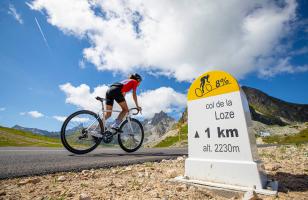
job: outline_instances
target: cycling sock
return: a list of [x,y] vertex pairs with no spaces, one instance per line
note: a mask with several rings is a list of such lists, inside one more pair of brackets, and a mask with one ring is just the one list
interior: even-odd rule
[[121,120],[116,119],[113,124],[112,127],[113,128],[118,128],[121,123]]

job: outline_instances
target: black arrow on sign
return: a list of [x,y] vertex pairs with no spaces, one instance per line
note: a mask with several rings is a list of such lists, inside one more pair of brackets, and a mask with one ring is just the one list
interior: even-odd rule
[[195,138],[199,138],[199,135],[197,131],[196,130],[195,137]]

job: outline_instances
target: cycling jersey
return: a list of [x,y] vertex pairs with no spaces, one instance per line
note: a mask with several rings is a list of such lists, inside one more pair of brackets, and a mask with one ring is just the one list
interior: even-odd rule
[[136,90],[138,86],[138,81],[137,81],[133,79],[128,79],[121,82],[121,83],[123,86],[121,90],[122,93],[126,93],[133,89],[133,91],[137,91]]
[[112,84],[106,93],[106,104],[109,105],[113,106],[114,101],[115,99],[117,103],[121,103],[121,102],[125,101],[125,99],[123,95],[123,93],[126,93],[133,89],[135,92],[139,84],[136,80],[132,79],[128,79],[121,82],[119,82]]

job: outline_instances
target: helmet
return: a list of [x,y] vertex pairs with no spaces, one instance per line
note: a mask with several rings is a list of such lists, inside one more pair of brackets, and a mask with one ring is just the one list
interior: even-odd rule
[[142,80],[142,78],[139,74],[135,73],[134,75],[133,73],[131,77],[139,82],[143,81]]

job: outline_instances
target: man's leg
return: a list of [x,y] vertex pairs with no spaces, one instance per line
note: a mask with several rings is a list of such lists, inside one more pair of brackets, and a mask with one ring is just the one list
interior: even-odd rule
[[106,112],[105,115],[105,120],[106,120],[111,117],[112,113],[111,110],[112,112],[113,106],[111,105],[106,105],[106,110],[110,110],[110,112]]
[[119,128],[120,125],[123,119],[128,111],[128,107],[126,101],[123,101],[119,103],[119,104],[122,109],[122,110],[119,114],[117,119],[115,121],[111,127],[115,129]]
[[121,91],[121,89],[122,88],[118,87],[113,90],[113,97],[115,101],[119,104],[122,109],[122,110],[119,114],[117,119],[116,119],[114,124],[110,127],[117,129],[122,121],[124,117],[128,111],[128,107],[126,103],[125,99]]
[[120,114],[118,116],[117,120],[120,122],[122,122],[123,119],[128,112],[129,111],[126,101],[123,101],[119,103],[120,107],[122,108],[122,112],[120,112]]

